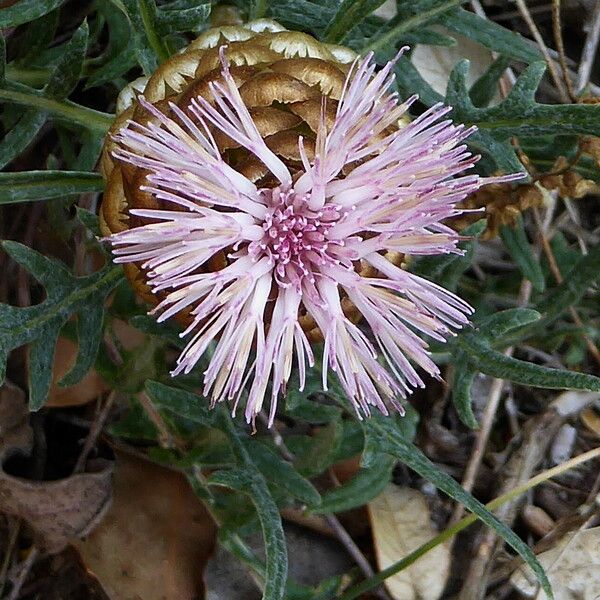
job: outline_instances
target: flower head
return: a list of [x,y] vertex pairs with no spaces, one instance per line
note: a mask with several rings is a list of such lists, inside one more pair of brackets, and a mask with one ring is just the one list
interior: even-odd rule
[[[437,104],[403,127],[398,124],[417,97],[401,102],[391,90],[394,60],[377,72],[372,55],[354,61],[337,102],[322,98],[314,140],[296,139],[299,162],[293,168],[267,145],[243,99],[222,46],[220,78],[209,84],[209,94],[193,96],[186,107],[168,101],[159,108],[140,97],[139,102],[148,115],[144,122],[129,121],[115,136],[115,159],[147,173],[141,190],[160,202],[162,208],[131,209],[139,225],[110,236],[117,262],[139,264],[159,302],[154,310],[160,322],[185,312],[188,326],[181,335],[189,339],[172,374],[188,373],[213,344],[214,350],[204,376],[204,392],[214,403],[230,399],[236,406],[244,390],[249,389],[245,414],[250,422],[261,409],[270,383],[270,421],[274,417],[277,398],[284,392],[295,363],[301,388],[315,357],[301,318],[311,317],[324,339],[322,373],[325,390],[328,370],[334,371],[359,414],[369,414],[371,405],[386,413],[390,405],[402,410],[397,400],[423,384],[418,368],[437,378],[440,371],[431,359],[422,335],[441,341],[468,322],[471,306],[450,292],[395,265],[388,257],[399,254],[426,255],[457,252],[458,235],[442,222],[461,213],[456,204],[491,180],[463,173],[477,162],[463,142],[474,131],[444,118],[451,109]],[[268,185],[259,186],[224,158],[215,139],[219,136],[248,152],[267,174]],[[348,314],[348,305],[363,318],[364,330]]]

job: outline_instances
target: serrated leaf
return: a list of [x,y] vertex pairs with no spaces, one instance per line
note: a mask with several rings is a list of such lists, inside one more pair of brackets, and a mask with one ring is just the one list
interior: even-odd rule
[[500,236],[508,252],[521,271],[524,277],[530,281],[536,291],[543,292],[545,288],[545,280],[539,260],[534,255],[530,244],[527,238],[525,231],[522,216],[518,215],[514,225],[502,225],[500,229]]
[[473,41],[477,42],[483,46],[510,58],[528,63],[532,63],[543,59],[542,55],[534,44],[520,35],[500,25],[489,19],[483,18],[472,12],[459,8],[444,14],[438,22],[451,31],[464,36]]
[[[60,262],[45,257],[31,249],[13,241],[4,241],[1,246],[17,262],[34,276],[46,288],[47,298],[40,304],[25,309],[0,303],[0,383],[4,378],[7,357],[10,350],[30,343],[30,408],[37,411],[45,402],[50,384],[52,359],[56,339],[61,328],[73,315],[80,315],[103,302],[122,277],[121,268],[109,264],[95,273],[82,277],[76,277]],[[89,353],[85,346],[97,347],[97,330],[84,328],[79,330],[79,352],[76,365],[89,362]]]
[[63,4],[66,0],[20,0],[11,6],[0,9],[0,29],[16,27],[45,15]]
[[466,80],[468,69],[468,61],[462,61],[457,64],[450,77],[446,98],[446,102],[454,108],[453,118],[467,125],[477,125],[478,129],[488,131],[497,140],[504,141],[514,136],[527,137],[554,134],[567,134],[600,135],[600,105],[584,104],[548,105],[536,102],[535,96],[539,83],[545,72],[546,66],[544,62],[536,62],[530,65],[517,80],[506,99],[497,105],[486,108],[477,108],[469,98]]
[[463,333],[457,337],[456,343],[467,355],[470,363],[479,371],[496,378],[509,380],[524,385],[553,389],[565,389],[589,391],[600,391],[600,378],[590,375],[566,370],[549,368],[510,357],[490,348],[473,333]]
[[291,464],[283,459],[280,455],[269,447],[253,439],[243,439],[247,451],[256,465],[268,482],[293,497],[307,504],[319,504],[321,496],[314,486],[297,472]]
[[215,414],[210,408],[205,398],[191,392],[154,381],[146,381],[145,386],[145,390],[155,407],[160,410],[169,412],[190,421],[206,426],[213,426],[215,419]]
[[322,497],[321,503],[316,506],[308,507],[311,513],[330,513],[346,511],[366,504],[382,492],[390,481],[393,468],[396,462],[392,457],[379,454],[378,459],[368,467],[361,468],[350,480],[339,487],[325,493]]
[[458,484],[452,477],[436,467],[418,448],[405,440],[395,429],[393,424],[384,418],[371,419],[363,420],[366,437],[370,439],[373,446],[379,447],[380,451],[388,453],[395,457],[456,501],[461,503],[484,523],[490,527],[524,559],[527,564],[531,567],[546,593],[551,596],[550,585],[544,572],[531,550],[514,532],[491,513],[478,501]]

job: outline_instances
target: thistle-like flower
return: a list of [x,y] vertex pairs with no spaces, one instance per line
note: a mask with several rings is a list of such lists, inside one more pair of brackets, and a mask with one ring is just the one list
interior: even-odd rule
[[[117,262],[138,264],[159,303],[154,310],[160,322],[185,313],[188,327],[180,334],[189,340],[172,375],[188,373],[213,344],[213,350],[204,377],[204,392],[214,403],[229,400],[235,408],[244,390],[248,390],[245,414],[249,422],[260,412],[270,383],[270,421],[274,418],[277,399],[285,390],[295,363],[303,389],[307,367],[314,367],[314,354],[300,317],[311,317],[324,339],[322,373],[325,390],[328,371],[334,371],[357,412],[368,415],[372,405],[384,413],[413,389],[425,385],[417,369],[439,378],[439,370],[429,356],[423,335],[440,342],[467,323],[472,307],[452,293],[388,260],[389,254],[428,255],[457,252],[458,235],[442,221],[461,213],[456,204],[488,182],[514,180],[513,176],[492,179],[463,173],[478,161],[462,142],[474,131],[444,118],[451,109],[438,104],[407,124],[399,125],[416,96],[401,102],[391,91],[394,60],[377,72],[372,55],[354,61],[335,107],[323,96],[311,152],[300,133],[296,144],[302,162],[293,170],[267,145],[242,97],[228,64],[226,47],[220,47],[221,75],[209,84],[209,94],[192,96],[187,107],[165,101],[160,108],[140,97],[139,103],[147,113],[144,122],[129,121],[115,136],[114,157],[122,164],[141,169],[147,175],[141,190],[161,203],[161,208],[130,209],[138,225],[110,236]],[[216,141],[218,136],[247,151],[264,169],[271,184],[261,188],[223,157]],[[347,305],[362,317],[363,328],[348,316]]]

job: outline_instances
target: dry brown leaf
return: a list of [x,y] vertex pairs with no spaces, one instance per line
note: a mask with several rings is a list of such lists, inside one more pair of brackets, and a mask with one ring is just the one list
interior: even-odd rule
[[[412,52],[411,60],[421,75],[435,91],[444,96],[451,71],[461,59],[467,58],[471,62],[467,78],[467,86],[471,86],[480,76],[484,74],[493,61],[490,52],[484,49],[478,44],[465,37],[451,33],[452,37],[456,39],[456,45],[448,47],[444,46],[417,45]],[[439,28],[441,33],[449,33],[445,29]]]
[[90,370],[80,382],[70,387],[63,387],[57,384],[71,368],[77,355],[78,349],[75,343],[65,338],[59,337],[56,344],[52,382],[46,405],[48,407],[65,407],[82,405],[96,399],[103,393],[109,390],[109,387],[95,370]]
[[96,577],[112,600],[190,600],[203,597],[203,569],[214,547],[216,529],[209,515],[193,493],[183,475],[137,458],[119,454],[115,471],[113,504],[102,524],[85,540],[76,543],[84,564]]
[[[390,484],[380,495],[368,504],[377,561],[380,570],[386,569],[437,534],[430,521],[429,509],[424,495],[416,490]],[[388,591],[394,600],[437,600],[443,592],[449,572],[450,560],[450,551],[447,545],[439,545],[428,552],[409,567],[386,579],[385,584]]]
[[49,553],[56,553],[65,548],[72,539],[88,534],[102,518],[110,504],[111,486],[112,462],[102,459],[96,459],[88,463],[89,472],[77,474],[64,479],[53,481],[33,481],[15,477],[0,470],[0,511],[17,516],[25,520],[36,535],[37,546]]
[[[541,554],[537,558],[545,570],[552,587],[555,600],[597,600],[600,596],[600,526],[567,535],[553,548]],[[538,589],[537,580],[528,566],[524,566],[515,572],[511,578],[511,583],[524,596],[538,600],[547,600],[546,594]]]
[[27,454],[31,451],[33,440],[33,433],[29,423],[29,413],[25,392],[8,380],[0,388],[0,464],[12,454],[17,452]]
[[600,437],[600,417],[594,407],[589,407],[582,412],[580,416],[581,420],[589,431],[593,433],[596,437]]

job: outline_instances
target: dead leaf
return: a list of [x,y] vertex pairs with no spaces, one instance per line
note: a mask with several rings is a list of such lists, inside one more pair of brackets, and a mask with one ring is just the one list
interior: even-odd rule
[[[410,59],[421,75],[430,85],[434,90],[445,97],[449,74],[460,60],[466,58],[471,62],[467,77],[467,86],[471,86],[480,76],[484,74],[493,61],[490,52],[484,49],[478,44],[465,37],[452,33],[451,35],[456,41],[456,45],[448,47],[446,46],[416,45]],[[449,33],[444,28],[438,27],[440,33]]]
[[[413,489],[390,484],[380,495],[368,504],[376,555],[379,569],[383,570],[398,561],[435,536],[436,532],[431,523],[429,509],[424,495]],[[450,551],[448,545],[438,545],[407,568],[385,580],[386,587],[393,600],[437,600],[443,592],[449,572],[450,562]]]
[[75,343],[65,338],[59,337],[56,344],[52,382],[46,405],[48,407],[66,407],[83,405],[96,399],[110,389],[101,376],[94,369],[90,370],[80,382],[70,387],[62,387],[58,383],[72,367],[79,349]]
[[35,533],[37,545],[47,553],[56,553],[65,548],[72,539],[88,534],[102,518],[110,503],[112,462],[102,459],[95,459],[87,464],[94,471],[77,474],[64,479],[53,481],[33,481],[15,477],[0,470],[0,512],[11,514],[24,519]]
[[[553,590],[555,600],[597,600],[600,596],[600,526],[567,535],[553,548],[538,555],[538,559],[545,570]],[[511,578],[511,583],[524,596],[538,600],[547,600],[546,594],[538,588],[537,580],[528,566],[523,566],[515,572]]]
[[191,600],[203,597],[204,590],[203,577],[204,567],[214,548],[216,528],[212,520],[182,475],[154,464],[120,453],[118,457],[115,472],[113,504],[102,524],[86,540],[75,543],[84,563],[100,582],[112,600]]
[[600,437],[600,417],[594,407],[590,407],[581,412],[581,420],[588,430],[593,433],[596,437]]
[[33,433],[29,423],[29,413],[25,392],[8,380],[0,388],[0,464],[11,455],[15,453],[29,454],[32,448],[33,438]]

